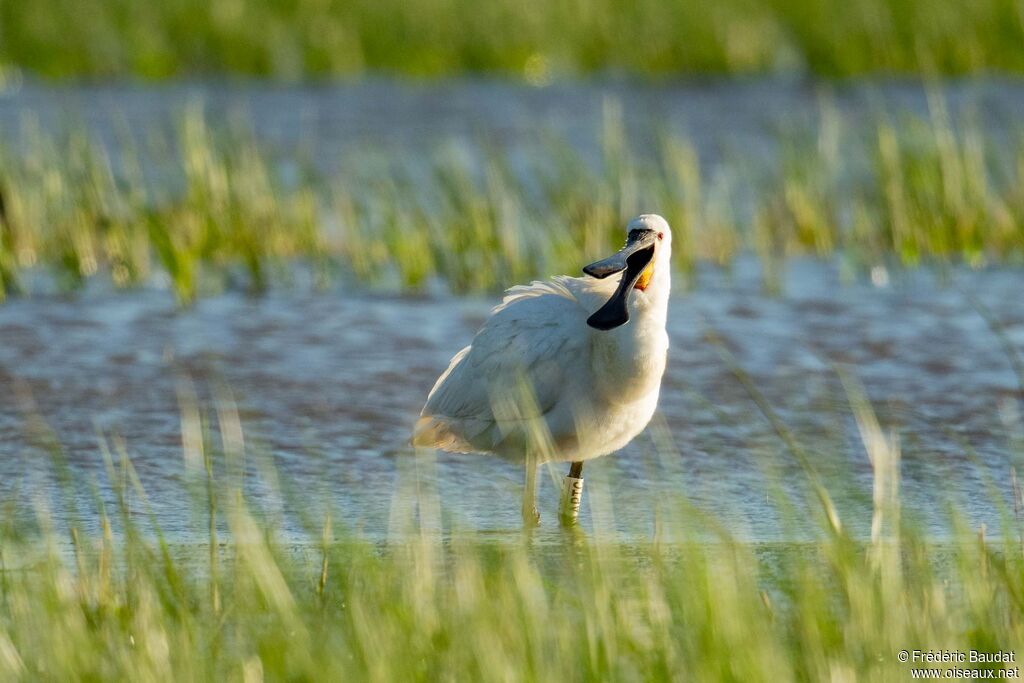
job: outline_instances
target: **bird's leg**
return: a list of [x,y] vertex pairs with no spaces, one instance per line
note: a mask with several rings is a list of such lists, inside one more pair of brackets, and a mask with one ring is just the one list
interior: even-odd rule
[[564,481],[560,503],[560,518],[563,525],[571,526],[576,523],[581,503],[584,482],[582,475],[583,461],[577,461],[571,463],[569,472]]
[[522,515],[524,527],[531,528],[539,525],[540,519],[540,515],[536,507],[537,469],[537,462],[535,458],[527,456],[525,466],[525,481],[522,505]]

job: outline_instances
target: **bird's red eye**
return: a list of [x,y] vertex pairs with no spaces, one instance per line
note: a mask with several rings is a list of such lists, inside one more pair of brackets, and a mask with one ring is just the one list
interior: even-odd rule
[[660,232],[657,234],[657,238],[658,240],[662,240],[664,236],[664,232]]

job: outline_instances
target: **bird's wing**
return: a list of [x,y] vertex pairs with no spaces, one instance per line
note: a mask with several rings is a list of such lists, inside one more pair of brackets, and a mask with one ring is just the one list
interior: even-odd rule
[[[585,322],[587,314],[569,288],[569,277],[511,288],[469,345],[456,355],[429,395],[414,437],[414,443],[456,450],[487,450],[497,436],[493,429],[496,423],[539,417],[551,410],[562,396],[569,376],[587,362],[589,347],[589,329]],[[495,412],[509,397],[513,403],[510,411],[495,417]]]

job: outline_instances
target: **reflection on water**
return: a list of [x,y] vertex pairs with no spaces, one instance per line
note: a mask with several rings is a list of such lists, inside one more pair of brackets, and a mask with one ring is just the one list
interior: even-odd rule
[[[440,526],[503,534],[518,529],[521,471],[513,464],[481,456],[447,454],[413,460],[406,445],[411,424],[432,383],[455,351],[468,342],[494,300],[384,298],[346,293],[279,292],[257,300],[234,294],[200,301],[193,309],[179,312],[166,292],[148,290],[132,294],[88,292],[79,297],[14,300],[0,308],[0,490],[35,511],[40,490],[49,491],[54,514],[61,514],[48,456],[35,443],[30,412],[41,414],[64,445],[87,522],[94,522],[93,480],[102,499],[112,501],[96,434],[120,435],[165,531],[180,539],[205,538],[205,525],[187,503],[178,393],[182,377],[190,377],[204,406],[229,390],[240,413],[250,471],[257,472],[266,453],[282,483],[305,502],[329,500],[347,526],[381,538],[407,501],[391,496],[399,482],[419,474],[421,489],[440,493]],[[730,273],[703,269],[695,292],[675,292],[669,319],[671,350],[657,424],[619,454],[587,463],[583,524],[588,528],[642,538],[654,534],[657,503],[682,493],[693,506],[692,527],[707,528],[696,511],[707,512],[737,535],[755,540],[777,540],[799,535],[779,518],[776,489],[791,500],[804,475],[707,336],[716,331],[812,456],[825,479],[834,486],[843,520],[864,535],[870,520],[870,468],[845,396],[831,363],[844,363],[864,384],[884,426],[900,434],[904,512],[936,529],[943,525],[943,505],[951,499],[966,511],[972,524],[999,528],[989,483],[1008,498],[1010,469],[1019,458],[1016,418],[1021,392],[1001,342],[963,295],[969,290],[995,314],[1011,343],[1024,350],[1024,309],[1019,273],[1003,270],[947,273],[951,287],[928,271],[893,275],[888,286],[841,282],[837,266],[794,261],[785,272],[783,296],[766,295],[754,261],[741,261]],[[542,538],[559,539],[554,527],[559,470],[541,478]],[[292,508],[253,483],[269,513],[289,518]]]

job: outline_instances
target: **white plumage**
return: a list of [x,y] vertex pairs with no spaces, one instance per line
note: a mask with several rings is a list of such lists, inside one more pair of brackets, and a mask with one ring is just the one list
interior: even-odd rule
[[656,408],[669,343],[665,328],[671,283],[671,231],[662,217],[644,214],[627,225],[630,240],[616,262],[623,264],[630,245],[645,237],[642,259],[630,262],[622,278],[632,277],[637,284],[621,283],[628,322],[613,321],[613,329],[601,330],[588,324],[588,318],[617,296],[621,278],[562,277],[510,288],[469,345],[456,354],[431,391],[414,430],[413,444],[459,452],[491,453],[532,462],[551,460],[580,462],[621,449],[646,427]]

